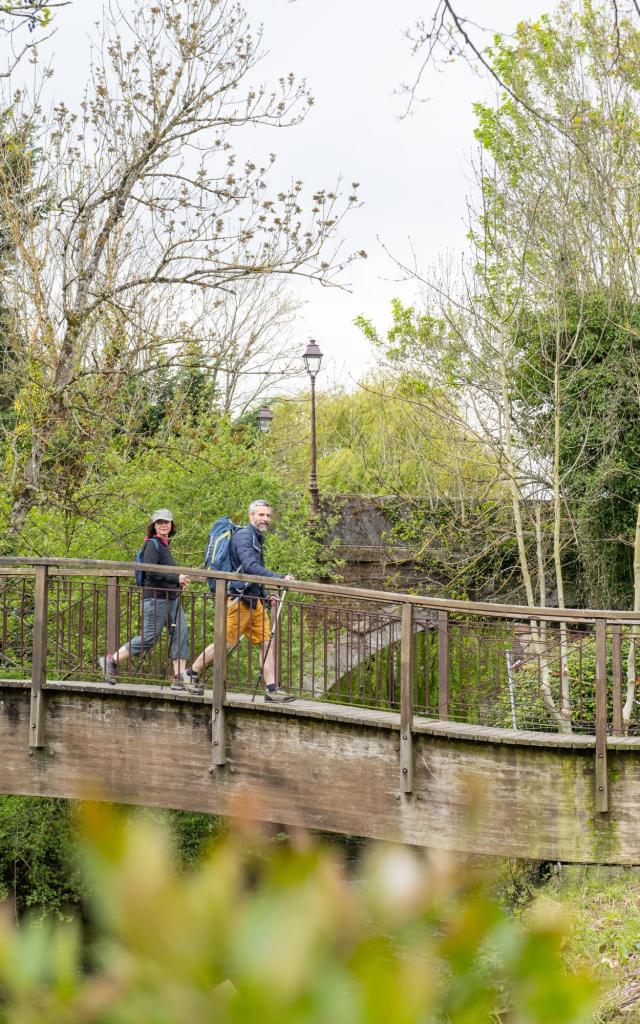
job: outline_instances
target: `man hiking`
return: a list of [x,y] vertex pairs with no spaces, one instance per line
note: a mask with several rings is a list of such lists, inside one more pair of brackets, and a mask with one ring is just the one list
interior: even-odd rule
[[[266,606],[266,592],[264,586],[231,581],[229,585],[227,607],[227,649],[236,645],[242,636],[246,636],[252,644],[259,644],[262,674],[265,686],[265,700],[269,702],[282,703],[296,699],[278,686],[275,677],[275,658],[273,644],[270,644],[271,628]],[[237,529],[231,538],[230,555],[232,570],[250,575],[290,581],[295,578],[289,574],[283,575],[267,569],[264,564],[263,543],[271,522],[272,508],[266,501],[258,499],[252,502],[248,510],[249,525]],[[214,645],[210,644],[193,663],[192,670],[199,674],[213,659]]]

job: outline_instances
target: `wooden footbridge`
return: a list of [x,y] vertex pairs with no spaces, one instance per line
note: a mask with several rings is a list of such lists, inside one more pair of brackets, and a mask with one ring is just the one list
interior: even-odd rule
[[[186,569],[194,581],[184,599],[192,658],[213,639],[219,639],[203,697],[172,691],[166,673],[166,640],[122,670],[114,687],[102,681],[97,659],[140,631],[141,593],[132,583],[133,564],[52,559],[1,559],[0,564],[0,792],[116,801],[255,817],[266,821],[462,851],[577,862],[640,863],[640,737],[634,734],[636,636],[640,617],[631,613],[524,608],[443,600],[309,583],[291,583],[274,642],[279,679],[297,698],[286,705],[266,704],[258,691],[258,651],[245,641],[226,657],[226,575]],[[198,582],[213,574],[219,580],[215,599]]]

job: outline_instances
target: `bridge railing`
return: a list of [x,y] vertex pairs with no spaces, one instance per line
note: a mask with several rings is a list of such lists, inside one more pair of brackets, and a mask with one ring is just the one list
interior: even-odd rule
[[[606,737],[635,731],[636,644],[640,636],[640,616],[623,612],[546,609],[455,601],[313,583],[268,581],[273,594],[288,589],[274,636],[277,677],[283,687],[301,698],[400,712],[402,783],[411,787],[411,729],[416,716],[490,727],[591,734],[596,736],[596,773],[599,779],[606,768]],[[6,679],[31,678],[31,745],[44,744],[43,695],[47,679],[99,680],[99,656],[112,652],[142,631],[142,591],[133,584],[133,563],[54,559],[0,559],[0,676]],[[260,686],[260,649],[245,639],[226,654],[226,588],[230,578],[258,582],[257,578],[176,567],[175,572],[187,572],[193,581],[181,596],[187,624],[189,662],[217,638],[215,658],[204,674],[204,683],[213,690],[214,764],[224,764],[224,711],[226,690],[254,693]],[[172,671],[166,633],[150,651],[119,666],[118,681],[170,684]],[[215,599],[205,584],[211,576],[218,581]]]

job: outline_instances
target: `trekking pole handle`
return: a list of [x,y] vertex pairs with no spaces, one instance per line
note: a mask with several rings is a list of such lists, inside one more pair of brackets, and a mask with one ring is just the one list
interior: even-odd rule
[[285,587],[276,599],[278,603],[278,607],[276,613],[276,622],[278,622],[282,611],[284,600],[288,592]]

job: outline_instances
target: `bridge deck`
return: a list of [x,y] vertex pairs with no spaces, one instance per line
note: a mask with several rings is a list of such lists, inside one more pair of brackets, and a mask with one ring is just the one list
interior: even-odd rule
[[[268,704],[260,694],[254,698],[246,693],[228,692],[225,697],[225,707],[252,710],[257,712],[391,730],[400,732],[400,713],[317,700],[299,699],[286,704]],[[454,739],[511,745],[590,750],[595,748],[595,737],[583,734],[564,734],[507,729],[432,719],[416,715],[411,726],[414,734],[448,737]],[[201,696],[173,690],[167,686],[147,684],[118,684],[114,687],[106,683],[91,681],[48,680],[46,690],[61,691],[76,691],[113,696],[154,699],[212,705],[212,695],[210,691]],[[607,746],[611,749],[640,749],[640,736],[608,737]],[[0,679],[0,687],[30,689],[30,682]]]

